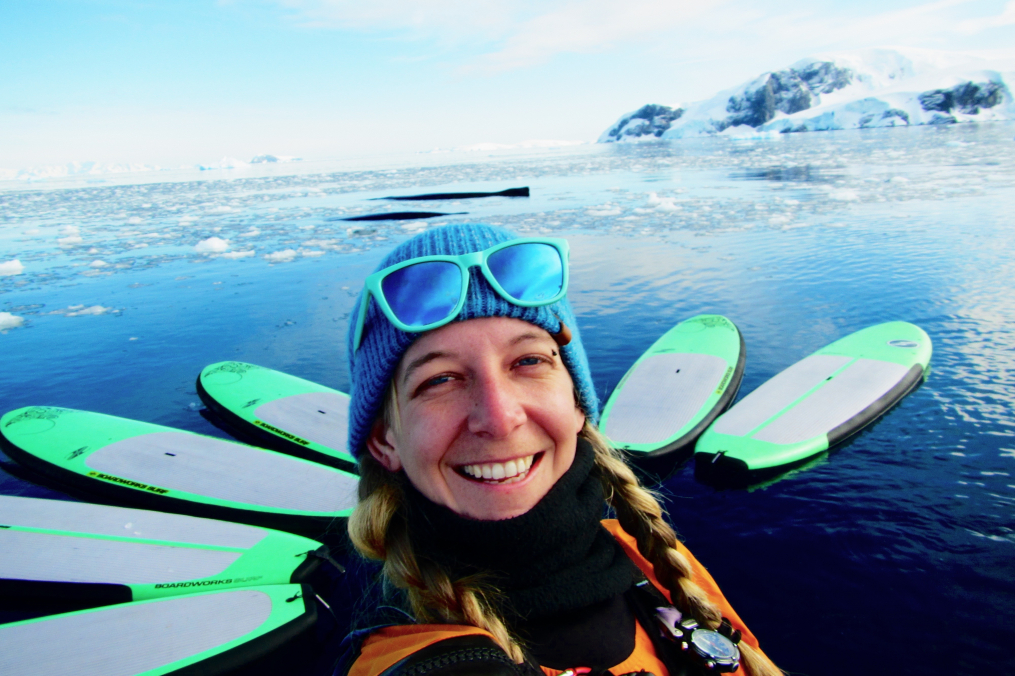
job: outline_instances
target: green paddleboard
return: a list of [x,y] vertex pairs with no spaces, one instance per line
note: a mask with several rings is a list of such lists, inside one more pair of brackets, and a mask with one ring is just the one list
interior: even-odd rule
[[922,382],[928,370],[932,351],[931,339],[923,330],[913,324],[898,321],[876,325],[851,334],[821,349],[775,376],[719,417],[699,439],[695,448],[696,474],[705,481],[747,481],[790,468],[841,442],[878,418]]
[[161,512],[68,501],[6,496],[0,496],[0,597],[29,604],[40,599],[96,606],[207,591],[271,584],[301,583],[305,581],[328,556],[328,549],[316,541],[293,534],[241,524]]
[[676,325],[656,341],[634,364],[621,380],[608,399],[603,410],[600,428],[616,447],[629,451],[636,458],[649,458],[682,451],[690,451],[695,440],[734,400],[742,378],[746,355],[741,334],[732,321],[719,315],[698,315]]
[[203,369],[197,380],[197,391],[205,405],[224,423],[223,428],[240,439],[261,446],[352,472],[356,472],[356,461],[347,451],[347,439],[349,396],[339,391],[285,373],[243,362],[228,361],[212,364]]
[[7,676],[33,676],[59,674],[78,676],[157,676],[168,673],[213,675],[228,672],[270,653],[312,627],[317,614],[313,591],[307,586],[288,584],[202,593],[114,605],[0,625],[0,674]]
[[0,442],[6,454],[37,475],[111,502],[165,511],[240,522],[316,536],[350,514],[356,503],[358,477],[340,470],[276,452],[149,423],[78,410],[50,407],[26,407],[9,412],[0,419]]

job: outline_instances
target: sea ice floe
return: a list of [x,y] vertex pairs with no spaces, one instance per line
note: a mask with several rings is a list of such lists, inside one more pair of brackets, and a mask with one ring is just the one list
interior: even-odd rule
[[224,253],[220,255],[221,258],[232,259],[238,259],[250,257],[254,256],[256,252],[253,250],[247,250],[245,251],[236,251]]
[[287,249],[267,254],[263,257],[270,263],[277,263],[290,262],[295,259],[297,254],[295,250],[291,249]]
[[20,327],[24,324],[24,320],[22,317],[14,315],[8,312],[0,312],[0,331],[6,332],[7,330]]
[[13,260],[1,263],[0,264],[0,276],[11,276],[20,274],[24,271],[24,266],[19,259],[13,259]]
[[238,236],[243,237],[253,237],[258,235],[262,232],[255,227],[252,227],[247,231],[239,234]]
[[84,316],[94,316],[106,314],[112,312],[117,312],[113,307],[104,307],[100,305],[86,306],[82,304],[68,306],[67,308],[56,310],[46,313],[52,315],[59,314],[67,317]]
[[594,209],[588,209],[585,213],[590,216],[602,217],[613,216],[619,216],[623,211],[617,207],[612,207],[607,206],[606,208]]
[[302,256],[307,257],[315,257],[324,255],[325,253],[324,251],[316,250],[301,250]]
[[105,261],[99,260],[93,260],[89,265],[89,267],[94,268],[101,268],[109,266]]
[[79,244],[83,243],[83,239],[77,235],[73,235],[57,239],[58,245],[62,247],[68,247],[75,246]]
[[195,251],[199,253],[221,253],[227,251],[229,247],[229,242],[218,237],[212,237],[202,240],[195,245]]

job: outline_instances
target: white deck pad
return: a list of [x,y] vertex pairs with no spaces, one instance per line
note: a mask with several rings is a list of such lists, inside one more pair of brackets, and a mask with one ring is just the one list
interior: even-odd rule
[[82,613],[59,616],[40,622],[0,626],[0,674],[7,676],[35,676],[55,674],[72,674],[76,676],[130,676],[171,664],[239,638],[256,629],[268,619],[272,609],[272,598],[262,591],[245,589],[179,597],[153,602],[123,604]]
[[817,386],[850,361],[852,357],[833,355],[812,355],[791,366],[772,378],[735,405],[715,422],[712,428],[716,433],[735,436],[746,436],[767,420]]
[[716,390],[728,367],[725,360],[715,355],[687,353],[663,353],[648,357],[639,363],[636,369],[627,378],[611,410],[604,432],[614,442],[624,444],[654,444],[663,442],[690,421],[701,409],[712,392]]
[[168,489],[188,492],[214,498],[271,508],[313,512],[335,512],[355,507],[358,478],[321,465],[231,442],[182,432],[153,432],[124,439],[99,449],[88,456],[87,465],[93,470]]
[[119,584],[151,584],[200,579],[218,575],[241,556],[242,552],[178,546],[149,544],[141,542],[90,538],[67,535],[0,529],[0,579]]
[[268,531],[262,528],[217,520],[172,514],[154,511],[67,501],[8,496],[0,496],[0,525],[6,525],[119,537],[127,537],[214,546],[249,549],[265,538]]
[[869,359],[858,359],[837,375],[823,387],[752,436],[756,439],[777,444],[793,444],[827,433],[852,418],[890,390],[905,377],[909,369],[901,364]]
[[255,416],[262,421],[287,432],[329,448],[345,449],[348,442],[348,415],[350,398],[345,394],[334,392],[309,392],[280,398],[263,404],[255,410]]

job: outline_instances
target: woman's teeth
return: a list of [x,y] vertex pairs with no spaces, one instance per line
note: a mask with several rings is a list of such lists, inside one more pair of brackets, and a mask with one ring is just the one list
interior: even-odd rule
[[535,455],[525,457],[503,463],[479,464],[461,466],[461,471],[466,475],[475,479],[489,481],[503,481],[515,478],[521,478],[525,476],[533,463]]

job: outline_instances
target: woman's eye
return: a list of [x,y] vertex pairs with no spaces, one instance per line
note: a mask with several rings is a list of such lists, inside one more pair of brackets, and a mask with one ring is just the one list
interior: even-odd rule
[[421,394],[430,388],[438,386],[450,381],[452,377],[446,374],[435,376],[424,381],[416,388],[414,394],[416,395]]
[[536,365],[542,362],[541,358],[534,356],[526,357],[519,360],[517,363],[518,366],[531,366]]

